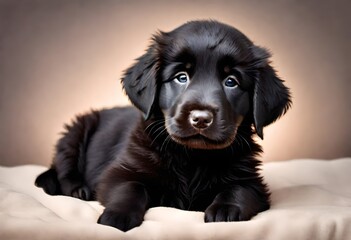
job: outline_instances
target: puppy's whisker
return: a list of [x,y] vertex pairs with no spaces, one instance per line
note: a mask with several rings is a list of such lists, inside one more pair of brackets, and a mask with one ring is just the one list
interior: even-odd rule
[[164,131],[165,129],[165,128],[164,124],[160,125],[159,123],[158,126],[153,132],[156,133],[160,131]]
[[158,119],[160,120],[156,120],[150,123],[144,130],[147,131],[148,129],[149,128],[154,125],[156,124],[160,124],[158,123],[162,122],[162,119]]
[[163,128],[163,126],[159,127],[155,132],[160,131],[153,140],[151,144],[152,146],[157,139],[158,138],[161,136],[166,132],[167,132],[166,128]]
[[165,149],[166,151],[166,148],[165,144],[168,140],[168,135],[164,141],[161,146],[160,151],[161,153],[163,150],[164,145],[165,147],[164,151]]
[[148,125],[144,130],[145,131],[149,130],[147,129],[150,128],[150,130],[148,131],[152,132],[152,131],[155,127],[161,125],[159,124],[164,124],[165,121],[162,119],[158,120],[156,120],[156,121]]
[[241,149],[244,150],[244,148],[242,142],[242,141],[238,135],[238,133],[235,138],[235,140]]
[[252,152],[251,147],[249,143],[245,138],[246,137],[240,136],[242,135],[238,133],[237,136],[245,142],[243,143],[247,143],[246,144],[250,150],[250,152],[251,150]]
[[166,152],[168,144],[171,140],[171,137],[168,135],[165,140],[162,144],[160,149],[161,153],[163,149],[163,146],[165,146],[164,151]]

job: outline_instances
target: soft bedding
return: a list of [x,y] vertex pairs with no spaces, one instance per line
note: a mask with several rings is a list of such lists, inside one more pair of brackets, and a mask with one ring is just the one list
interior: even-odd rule
[[104,208],[96,202],[87,202],[70,197],[46,195],[42,190],[34,186],[34,178],[46,168],[39,166],[30,165],[11,167],[0,167],[0,239],[127,239],[240,239],[338,239],[351,239],[351,158],[345,158],[328,161],[305,159],[271,163],[267,163],[262,166],[262,173],[271,191],[272,204],[270,209],[255,216],[252,220],[244,222],[216,223],[203,223],[204,213],[186,211],[170,208],[159,207],[150,209],[145,216],[145,220],[142,225],[125,233],[113,228],[95,223]]

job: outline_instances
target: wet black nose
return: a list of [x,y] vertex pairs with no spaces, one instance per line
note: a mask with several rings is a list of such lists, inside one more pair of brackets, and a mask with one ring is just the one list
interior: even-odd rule
[[213,113],[207,110],[192,110],[189,115],[189,119],[190,123],[194,128],[201,129],[205,129],[209,127],[212,124],[213,120]]

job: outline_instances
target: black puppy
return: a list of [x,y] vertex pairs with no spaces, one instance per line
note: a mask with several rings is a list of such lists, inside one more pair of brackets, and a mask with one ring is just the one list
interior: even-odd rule
[[269,208],[269,192],[258,173],[259,162],[256,158],[262,150],[252,137],[255,133],[263,139],[263,127],[271,123],[284,114],[291,104],[289,90],[276,75],[268,60],[270,54],[264,49],[255,45],[239,31],[227,25],[212,21],[193,21],[185,24],[170,32],[156,34],[147,52],[137,60],[136,64],[127,70],[122,81],[127,94],[136,108],[117,108],[92,112],[77,117],[71,125],[66,125],[66,131],[57,145],[52,167],[37,178],[36,185],[43,188],[49,195],[62,194],[88,200],[98,199],[106,208],[97,222],[126,231],[141,224],[145,213],[148,208],[156,206],[167,206],[190,210],[205,211],[205,222],[248,220],[256,214]]

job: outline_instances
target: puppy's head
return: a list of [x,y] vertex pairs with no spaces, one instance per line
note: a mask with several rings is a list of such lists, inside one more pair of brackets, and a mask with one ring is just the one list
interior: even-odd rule
[[192,148],[207,149],[225,148],[233,142],[238,128],[245,118],[250,120],[254,126],[258,135],[263,139],[263,127],[269,125],[286,112],[290,105],[290,94],[288,89],[269,64],[270,55],[267,50],[254,45],[248,38],[236,29],[224,24],[212,21],[197,21],[187,23],[168,33],[160,33],[154,37],[151,45],[145,54],[138,59],[135,65],[128,69],[122,81],[127,94],[134,105],[144,113],[147,119],[157,112],[162,112],[168,133],[174,141]]

